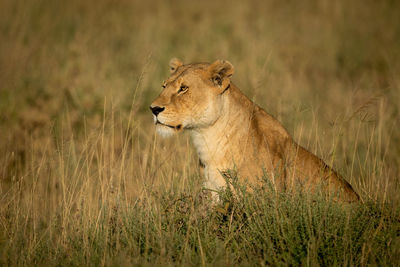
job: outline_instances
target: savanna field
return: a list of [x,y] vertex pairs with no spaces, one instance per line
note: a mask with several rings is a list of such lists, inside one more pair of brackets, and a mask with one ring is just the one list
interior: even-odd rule
[[[400,3],[396,1],[311,1],[115,1],[45,1],[0,0],[0,266],[7,266],[200,266],[260,265],[265,266],[299,265],[314,266],[400,266]],[[220,202],[212,204],[204,195],[197,157],[187,132],[165,140],[156,135],[149,105],[160,92],[162,83],[169,75],[168,61],[176,56],[186,62],[212,62],[217,59],[228,59],[235,67],[234,82],[246,95],[279,120],[299,143],[322,158],[347,179],[362,199],[361,203],[341,204],[315,194],[276,192],[264,176],[264,186],[249,193],[244,184],[237,184],[235,177],[229,181],[238,193],[220,191]]]

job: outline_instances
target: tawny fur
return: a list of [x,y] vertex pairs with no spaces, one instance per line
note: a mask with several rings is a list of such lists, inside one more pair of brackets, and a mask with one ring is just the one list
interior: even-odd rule
[[248,98],[232,83],[230,78],[233,73],[233,66],[227,61],[218,60],[212,64],[204,63],[189,64],[185,65],[177,59],[171,59],[170,64],[172,74],[163,85],[164,89],[151,106],[165,108],[155,118],[157,131],[163,135],[169,135],[184,130],[189,130],[195,147],[196,147],[206,181],[205,187],[214,190],[227,186],[222,174],[228,170],[234,170],[242,183],[257,185],[260,181],[260,177],[266,174],[278,190],[294,190],[300,187],[305,190],[313,191],[319,188],[339,199],[345,201],[357,201],[359,197],[352,188],[350,184],[319,158],[296,143],[280,123]]

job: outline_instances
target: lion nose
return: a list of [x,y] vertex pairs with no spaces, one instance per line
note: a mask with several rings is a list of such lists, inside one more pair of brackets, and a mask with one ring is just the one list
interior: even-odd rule
[[157,106],[154,107],[150,106],[150,108],[153,114],[156,116],[160,113],[166,108]]

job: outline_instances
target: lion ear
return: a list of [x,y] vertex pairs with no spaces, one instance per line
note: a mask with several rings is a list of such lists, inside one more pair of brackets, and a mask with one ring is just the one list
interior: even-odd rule
[[211,77],[211,81],[216,85],[224,88],[229,85],[230,81],[230,77],[232,76],[234,72],[234,68],[232,64],[228,61],[224,60],[217,60],[208,67]]
[[183,62],[180,60],[176,58],[172,58],[169,63],[170,69],[171,74],[172,72],[176,72],[174,71],[179,67],[183,65]]

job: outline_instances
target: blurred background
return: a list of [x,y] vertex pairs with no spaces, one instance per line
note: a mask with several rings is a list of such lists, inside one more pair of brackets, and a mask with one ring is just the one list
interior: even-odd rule
[[126,202],[143,195],[146,190],[187,190],[189,184],[202,184],[197,169],[197,160],[187,133],[164,141],[155,136],[148,105],[160,93],[163,80],[169,75],[168,61],[175,56],[186,62],[211,62],[217,59],[227,59],[235,66],[234,83],[250,98],[281,121],[298,142],[330,163],[348,180],[364,199],[384,199],[399,203],[400,151],[399,117],[400,107],[400,2],[364,0],[250,1],[186,1],[176,0],[122,1],[103,0],[93,1],[1,0],[0,7],[0,207],[2,216],[27,211],[27,217],[46,223],[52,215],[67,212],[71,214],[79,207],[94,210],[117,192],[122,194]]
[[[23,173],[29,162],[35,161],[56,151],[59,144],[74,137],[82,145],[88,142],[88,135],[103,128],[108,116],[115,115],[112,129],[129,135],[113,145],[115,149],[129,142],[139,146],[132,150],[139,158],[153,138],[152,120],[148,107],[154,97],[158,95],[162,81],[168,76],[168,62],[171,57],[178,57],[185,62],[208,61],[227,59],[235,65],[234,81],[244,93],[280,120],[298,141],[327,160],[335,153],[334,163],[348,175],[356,175],[358,180],[378,172],[381,179],[398,183],[400,154],[399,123],[400,42],[399,3],[395,1],[154,1],[3,1],[0,5],[0,182],[9,184]],[[144,139],[137,141],[142,134]]]

